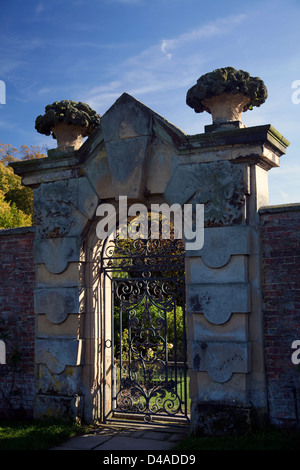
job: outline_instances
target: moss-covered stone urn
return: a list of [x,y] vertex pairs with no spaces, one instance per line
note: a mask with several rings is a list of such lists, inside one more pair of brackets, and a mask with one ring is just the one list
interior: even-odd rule
[[52,135],[53,138],[57,140],[57,148],[59,151],[66,152],[77,150],[80,148],[83,142],[83,138],[90,135],[96,128],[100,126],[100,116],[85,103],[68,100],[63,100],[59,102],[57,101],[52,104],[45,107],[45,114],[37,117],[35,123],[35,129],[40,133],[47,135]]
[[215,70],[200,77],[195,85],[188,90],[186,98],[187,105],[194,109],[195,113],[201,113],[205,111],[211,114],[214,124],[221,124],[233,122],[242,122],[242,113],[256,106],[257,107],[264,103],[267,97],[267,89],[263,81],[258,77],[251,77],[249,73],[242,70],[237,70],[232,67],[227,67]]

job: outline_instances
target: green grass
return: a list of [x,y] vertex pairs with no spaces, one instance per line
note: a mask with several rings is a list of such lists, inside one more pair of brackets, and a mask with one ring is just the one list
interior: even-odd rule
[[[61,444],[71,437],[77,435],[88,433],[90,428],[87,426],[80,426],[74,423],[69,424],[65,423],[55,422],[24,421],[20,422],[10,421],[0,421],[0,451],[5,450],[46,450]],[[266,430],[244,436],[234,437],[197,437],[191,436],[179,442],[174,451],[226,450],[300,450],[300,432],[285,431],[270,429]]]
[[46,450],[52,447],[59,445],[70,437],[83,433],[86,429],[74,423],[69,424],[57,422],[21,421],[0,421],[0,451],[5,450]]
[[197,437],[191,436],[177,444],[176,450],[183,451],[217,450],[296,450],[300,451],[300,432],[284,431],[273,429],[267,429],[267,430],[243,436],[201,437]]

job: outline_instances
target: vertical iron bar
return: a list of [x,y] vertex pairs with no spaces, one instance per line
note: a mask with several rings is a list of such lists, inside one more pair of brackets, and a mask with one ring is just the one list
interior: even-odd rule
[[[105,309],[106,311],[105,304],[106,300],[105,293],[105,289],[106,277],[103,271],[103,277],[104,279],[102,292],[103,290],[102,296],[103,300],[101,308],[102,312],[104,309],[103,316],[103,329],[104,335],[103,333],[102,338],[105,339],[101,341],[102,345],[101,348],[103,356],[102,363],[102,370],[101,372],[103,376],[103,409],[102,416],[104,416],[104,420],[105,422],[107,416],[105,402],[106,404],[106,355],[105,334],[105,330],[106,320]],[[102,276],[102,272],[98,275]],[[101,283],[101,276],[100,278],[100,285]]]
[[[119,375],[119,386],[118,393],[121,389],[122,379],[122,372],[123,364],[122,357],[123,353],[122,342],[123,338],[122,337],[122,318],[123,316],[121,299],[119,297],[118,301],[119,319],[119,334],[120,350],[120,354],[119,365],[120,363],[119,370],[120,368]],[[116,401],[116,406],[117,404],[117,399]]]
[[165,325],[165,348],[166,352],[165,361],[165,380],[166,386],[167,386],[169,378],[168,379],[169,375],[168,358],[168,348],[167,325],[167,310],[165,307],[164,311]]
[[176,297],[174,300],[173,314],[174,316],[174,367],[175,385],[175,395],[177,392],[177,333],[176,329],[177,331],[176,305]]
[[115,323],[114,308],[115,284],[115,283],[111,276],[110,280],[111,284],[111,353],[112,375],[112,379],[111,377],[112,386],[111,391],[112,389],[111,396],[111,410],[115,409],[114,408],[114,402],[115,398],[117,395],[116,391],[117,383],[116,384],[117,378],[117,374],[115,373],[116,369],[115,362],[115,355],[114,334]]
[[130,314],[130,308],[127,308],[127,316],[128,334],[128,359],[127,357],[128,363],[128,375],[130,380],[132,380],[131,373],[131,333]]
[[187,349],[186,328],[186,312],[185,291],[185,280],[183,276],[182,279],[182,298],[183,320],[183,349],[184,355],[183,359],[184,375],[184,390],[185,408],[184,406],[185,411],[185,415],[187,418],[188,413],[187,392]]

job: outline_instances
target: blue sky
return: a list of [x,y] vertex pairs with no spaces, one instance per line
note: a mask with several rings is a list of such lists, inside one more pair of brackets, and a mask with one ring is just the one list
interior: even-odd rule
[[[102,116],[123,92],[127,92],[161,115],[188,134],[204,133],[204,126],[211,123],[211,117],[208,113],[197,114],[185,104],[186,93],[201,75],[220,67],[231,66],[248,72],[263,79],[268,89],[268,100],[260,107],[243,114],[243,123],[247,126],[271,124],[292,143],[281,160],[281,168],[269,171],[270,204],[276,204],[300,202],[300,106],[297,102],[300,96],[300,0],[207,1],[197,0],[53,0],[0,0],[0,79],[6,84],[6,104],[0,104],[0,141],[18,148],[22,145],[38,145],[53,149],[57,144],[52,138],[38,134],[34,127],[36,117],[44,112],[45,106],[57,100],[68,99],[86,102]],[[299,93],[291,86],[299,79]]]

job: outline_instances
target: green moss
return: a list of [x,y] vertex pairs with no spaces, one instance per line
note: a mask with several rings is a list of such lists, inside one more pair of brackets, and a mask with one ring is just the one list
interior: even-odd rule
[[51,135],[56,138],[53,132],[53,128],[60,123],[66,123],[66,124],[79,126],[85,128],[85,136],[90,135],[100,124],[100,115],[90,108],[88,104],[71,100],[63,100],[59,102],[57,101],[45,107],[45,114],[37,117],[35,123],[35,128],[40,134]]
[[231,94],[242,94],[250,98],[247,108],[251,110],[254,106],[259,107],[267,98],[267,89],[263,81],[258,77],[251,77],[249,73],[242,70],[237,70],[232,67],[226,67],[224,68],[216,69],[214,71],[201,76],[193,87],[188,90],[186,99],[186,103],[198,113],[209,111],[203,102],[203,100],[226,93]]

